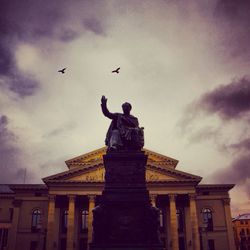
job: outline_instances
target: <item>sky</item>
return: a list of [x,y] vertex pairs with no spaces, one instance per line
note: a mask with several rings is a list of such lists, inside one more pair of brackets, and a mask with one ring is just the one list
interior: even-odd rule
[[[111,112],[121,112],[121,104],[127,101],[133,105],[132,114],[138,117],[141,126],[145,128],[145,148],[179,160],[177,169],[204,177],[201,183],[236,183],[235,188],[230,192],[233,215],[250,211],[250,129],[250,78],[249,74],[250,60],[250,2],[246,0],[155,0],[124,0],[82,1],[50,0],[0,0],[0,172],[0,183],[40,183],[42,178],[67,169],[64,161],[104,146],[105,135],[110,121],[101,114],[100,101],[102,94],[108,98],[108,106]],[[111,70],[121,66],[120,74],[112,74]],[[65,74],[57,73],[58,69],[67,67]]]

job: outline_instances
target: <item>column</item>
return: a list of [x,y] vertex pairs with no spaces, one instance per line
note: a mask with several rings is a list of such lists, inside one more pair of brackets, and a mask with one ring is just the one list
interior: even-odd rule
[[47,233],[46,244],[46,250],[51,250],[55,248],[53,247],[57,244],[55,241],[54,229],[55,225],[55,196],[51,195],[49,195],[48,212]]
[[153,207],[156,207],[156,201],[157,195],[155,194],[151,194],[150,197],[151,203]]
[[88,195],[89,201],[88,218],[88,246],[89,248],[89,243],[92,242],[93,227],[92,222],[93,224],[93,214],[92,210],[94,209],[95,205],[95,197],[97,196],[93,195]]
[[20,207],[22,203],[22,201],[20,200],[14,200],[13,203],[14,208],[13,211],[13,216],[12,223],[8,239],[9,249],[10,250],[15,250],[16,248],[16,243],[17,233],[19,221]]
[[73,250],[74,248],[75,243],[74,240],[75,235],[74,231],[75,227],[75,196],[73,195],[69,195],[68,197],[69,201],[68,208],[68,213],[67,230],[67,250]]
[[230,250],[234,250],[236,249],[235,244],[233,230],[232,221],[230,205],[230,198],[225,198],[227,199],[223,199],[224,209],[225,213],[226,225],[227,229],[228,243],[228,249]]
[[197,216],[196,199],[196,194],[189,194],[190,208],[190,218],[191,224],[192,238],[192,242],[193,250],[200,250],[199,230],[199,228]]
[[176,212],[176,196],[178,195],[172,194],[169,195],[170,207],[170,229],[171,239],[172,249],[175,250],[179,250],[179,246],[178,231],[177,215]]

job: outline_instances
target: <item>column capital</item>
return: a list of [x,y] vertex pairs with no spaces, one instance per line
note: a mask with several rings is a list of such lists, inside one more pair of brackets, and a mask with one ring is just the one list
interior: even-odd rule
[[87,195],[90,202],[95,202],[95,199],[97,195],[93,194],[89,194],[91,195]]
[[158,195],[156,194],[150,194],[150,199],[155,201],[156,200]]
[[67,196],[70,202],[71,201],[75,201],[76,195],[75,195],[69,194],[71,195],[67,195]]
[[189,193],[188,195],[190,200],[196,200],[197,196],[197,194],[195,193]]
[[169,200],[171,201],[175,201],[177,197],[177,194],[168,194]]
[[55,201],[56,195],[49,194],[48,196],[48,200],[51,201]]
[[227,205],[229,206],[230,204],[231,199],[229,198],[224,198],[223,201],[224,206]]

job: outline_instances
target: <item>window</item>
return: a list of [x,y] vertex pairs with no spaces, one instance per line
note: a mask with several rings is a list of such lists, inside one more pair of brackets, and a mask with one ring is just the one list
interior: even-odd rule
[[13,219],[13,215],[14,209],[13,208],[9,208],[9,214],[11,223]]
[[81,232],[87,232],[88,226],[88,211],[86,210],[82,210],[81,213]]
[[243,224],[243,220],[240,220],[240,224]]
[[37,232],[41,227],[41,210],[37,209],[35,209],[32,213],[32,217],[31,228],[32,232]]
[[183,210],[179,209],[178,208],[176,212],[177,216],[178,228],[178,232],[183,232],[184,230],[184,221]]
[[68,216],[68,210],[63,210],[62,217],[62,232],[65,233],[67,232]]
[[36,241],[31,241],[30,244],[30,250],[37,250],[38,244],[38,242]]
[[160,222],[159,220],[160,224],[160,228],[163,228],[164,226],[163,213],[162,209],[160,209],[159,212],[159,216]]
[[208,250],[215,250],[215,246],[214,241],[213,239],[209,239],[208,242]]
[[2,250],[6,249],[7,245],[8,233],[8,229],[1,229],[0,227],[0,250]]
[[249,228],[247,228],[246,231],[247,235],[249,235]]
[[203,223],[207,225],[207,230],[209,231],[213,231],[213,222],[212,213],[211,209],[207,208],[205,208],[204,210],[203,208],[202,215],[203,219]]

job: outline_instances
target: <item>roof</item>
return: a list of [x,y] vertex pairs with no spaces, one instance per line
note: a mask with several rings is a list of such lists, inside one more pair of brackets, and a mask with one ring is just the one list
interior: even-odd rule
[[10,189],[9,185],[5,184],[0,184],[0,193],[3,194],[13,194],[14,192]]
[[247,213],[245,214],[240,215],[236,217],[231,221],[244,220],[250,220],[250,213]]
[[231,189],[236,185],[234,184],[200,184],[195,188],[198,190],[202,190],[200,191],[207,190],[205,191],[210,190],[219,190],[217,189],[225,190],[229,191]]

